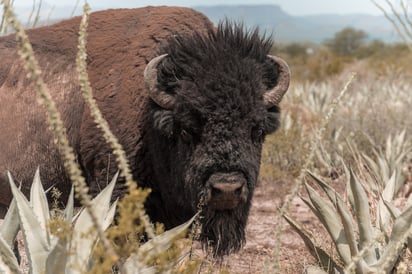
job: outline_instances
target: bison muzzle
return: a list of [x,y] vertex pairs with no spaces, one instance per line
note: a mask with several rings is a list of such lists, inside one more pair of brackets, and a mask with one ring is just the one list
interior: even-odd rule
[[[200,239],[205,246],[211,245],[215,255],[222,256],[238,250],[245,241],[245,229],[259,170],[262,146],[265,136],[279,128],[279,104],[288,87],[290,76],[287,64],[280,58],[269,54],[273,44],[270,38],[261,36],[257,30],[247,30],[241,25],[225,21],[216,27],[203,15],[191,9],[167,7],[148,7],[139,9],[108,10],[91,14],[88,32],[88,73],[95,98],[112,131],[124,147],[134,176],[141,186],[152,190],[145,204],[147,212],[154,222],[163,222],[168,229],[187,221],[201,208],[200,221],[202,227]],[[71,184],[47,124],[47,119],[44,108],[38,104],[33,84],[26,80],[22,62],[18,57],[14,35],[0,37],[0,162],[0,208],[4,210],[12,199],[6,175],[9,169],[16,181],[22,182],[22,191],[28,194],[34,171],[39,165],[44,187],[57,187],[63,193],[62,200],[67,198]],[[117,169],[111,149],[94,123],[88,107],[82,100],[75,64],[78,28],[81,20],[77,17],[49,26],[27,31],[43,73],[43,77],[61,113],[68,137],[93,195],[100,191]],[[114,197],[122,196],[126,190],[121,179],[116,185]]]

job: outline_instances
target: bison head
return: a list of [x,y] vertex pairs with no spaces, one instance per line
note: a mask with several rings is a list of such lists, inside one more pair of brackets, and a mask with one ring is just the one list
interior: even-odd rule
[[169,211],[164,217],[156,219],[168,223],[174,216],[187,214],[186,218],[198,211],[200,205],[202,230],[200,238],[204,245],[212,244],[215,255],[224,255],[239,249],[245,241],[245,228],[259,169],[262,145],[266,135],[275,131],[279,124],[279,110],[278,105],[287,89],[289,84],[290,75],[288,66],[282,59],[267,54],[272,45],[270,39],[260,38],[257,31],[248,32],[239,26],[227,23],[219,25],[218,30],[210,30],[208,34],[196,34],[189,36],[174,36],[162,50],[163,54],[151,60],[145,69],[144,76],[148,92],[152,100],[151,115],[153,132],[152,141],[161,157],[157,157],[153,166],[154,176],[160,176],[152,187]]

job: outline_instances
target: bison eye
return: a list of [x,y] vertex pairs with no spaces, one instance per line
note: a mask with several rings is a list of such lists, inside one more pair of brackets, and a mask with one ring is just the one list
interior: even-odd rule
[[265,134],[263,129],[259,127],[254,127],[252,130],[252,140],[255,142],[263,142],[264,136]]
[[180,135],[182,139],[185,143],[190,143],[192,140],[192,135],[188,132],[186,130],[182,130],[180,133]]

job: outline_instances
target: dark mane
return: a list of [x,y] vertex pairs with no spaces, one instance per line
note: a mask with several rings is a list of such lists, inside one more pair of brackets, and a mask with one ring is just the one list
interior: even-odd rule
[[[220,58],[226,55],[235,55],[239,58],[253,58],[259,62],[263,62],[272,47],[273,43],[272,37],[260,34],[259,28],[248,29],[241,23],[236,23],[228,20],[224,20],[219,23],[217,28],[209,28],[206,34],[202,32],[194,32],[193,34],[177,35],[172,36],[160,50],[160,53],[168,53],[172,56],[175,62],[179,59],[192,59],[201,60],[206,57],[211,61],[216,61]],[[211,60],[210,57],[216,57]]]
[[[256,98],[256,91],[263,91],[265,87],[240,88],[241,80],[251,83],[250,79],[254,79],[259,82],[254,84],[263,84],[267,89],[275,85],[278,73],[276,68],[267,58],[273,44],[272,36],[261,35],[258,28],[248,29],[242,24],[226,20],[219,23],[217,28],[212,27],[208,28],[206,33],[199,31],[191,34],[173,35],[160,49],[158,54],[168,53],[168,56],[161,65],[159,71],[159,87],[171,93],[176,93],[175,88],[185,81],[196,84],[198,93],[203,89],[208,90],[208,95],[212,101],[217,97],[222,98],[225,94],[211,92],[220,90],[214,85],[217,83],[232,87],[233,92],[248,90],[252,92],[248,94],[243,93],[242,97]],[[228,89],[225,89],[228,97],[237,97],[237,94],[230,94]],[[195,98],[196,96],[194,91],[192,94]]]

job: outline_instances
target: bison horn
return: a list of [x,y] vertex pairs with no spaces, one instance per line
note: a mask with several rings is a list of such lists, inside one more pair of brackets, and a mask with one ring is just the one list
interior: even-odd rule
[[164,91],[158,89],[157,67],[160,62],[168,55],[164,54],[159,56],[152,59],[147,65],[144,71],[144,80],[149,93],[150,98],[157,104],[163,108],[168,109],[168,110],[173,109],[175,102],[175,98],[171,95]]
[[276,56],[268,55],[268,57],[276,63],[278,64],[279,68],[279,74],[278,78],[277,85],[275,86],[271,89],[265,92],[263,96],[266,107],[269,108],[273,106],[278,105],[282,99],[283,96],[286,92],[289,86],[290,80],[290,72],[289,67],[286,62],[282,59]]

